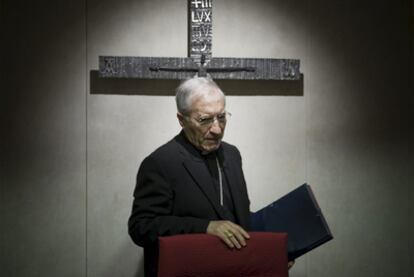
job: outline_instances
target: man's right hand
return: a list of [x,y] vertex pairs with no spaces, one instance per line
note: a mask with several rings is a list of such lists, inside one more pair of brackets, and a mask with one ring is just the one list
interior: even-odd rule
[[240,226],[230,221],[211,221],[210,222],[207,228],[207,233],[217,236],[226,243],[229,248],[235,248],[240,249],[247,245],[245,240],[250,238],[249,234]]

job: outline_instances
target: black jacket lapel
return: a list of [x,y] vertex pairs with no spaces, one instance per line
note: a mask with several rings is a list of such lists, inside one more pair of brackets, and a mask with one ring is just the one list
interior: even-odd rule
[[233,166],[235,162],[231,160],[230,155],[223,153],[224,149],[219,152],[219,154],[223,162],[223,167],[229,188],[233,201],[235,215],[238,222],[241,226],[245,227],[249,225],[249,223],[245,221],[246,216],[244,213],[243,209],[246,205],[246,200],[242,196],[242,192],[240,187],[240,183],[244,181],[240,179],[240,174],[237,174],[237,169]]
[[215,193],[213,185],[210,174],[207,167],[203,161],[186,160],[183,164],[189,173],[203,192],[221,219],[224,219],[225,217]]
[[181,153],[184,157],[183,165],[192,177],[196,183],[205,195],[213,207],[220,219],[224,219],[225,217],[224,213],[216,196],[216,193],[214,189],[211,176],[207,167],[201,155],[187,140],[183,132],[182,132],[175,138],[179,146]]

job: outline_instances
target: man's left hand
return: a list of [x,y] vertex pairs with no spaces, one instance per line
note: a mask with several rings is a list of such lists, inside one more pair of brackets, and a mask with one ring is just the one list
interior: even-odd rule
[[215,235],[219,237],[227,244],[229,248],[233,248],[240,249],[246,246],[246,240],[250,238],[250,235],[240,226],[230,221],[224,220],[219,221],[210,221],[210,222],[207,228],[207,233],[210,234]]

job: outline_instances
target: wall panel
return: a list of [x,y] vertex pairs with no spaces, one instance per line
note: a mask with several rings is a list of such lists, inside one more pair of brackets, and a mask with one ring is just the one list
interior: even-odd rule
[[86,220],[85,215],[86,185],[86,81],[85,60],[86,56],[85,41],[85,10],[83,1],[52,1],[30,2],[2,1],[2,48],[1,157],[1,255],[0,276],[84,276],[86,264]]

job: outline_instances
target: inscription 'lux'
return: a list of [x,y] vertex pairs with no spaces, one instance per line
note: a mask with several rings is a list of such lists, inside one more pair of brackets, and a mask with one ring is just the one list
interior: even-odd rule
[[196,14],[193,10],[191,13],[191,16],[192,22],[211,22],[211,12],[209,11],[196,12]]

